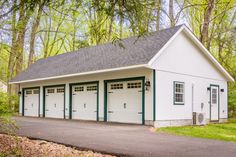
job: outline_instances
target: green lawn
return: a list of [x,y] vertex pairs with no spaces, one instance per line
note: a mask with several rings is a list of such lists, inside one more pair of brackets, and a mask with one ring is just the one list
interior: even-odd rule
[[157,132],[164,132],[179,135],[189,136],[203,138],[215,139],[219,140],[230,141],[236,142],[236,119],[230,119],[228,123],[220,124],[211,124],[204,126],[192,126],[174,127],[169,127],[161,128],[157,129]]

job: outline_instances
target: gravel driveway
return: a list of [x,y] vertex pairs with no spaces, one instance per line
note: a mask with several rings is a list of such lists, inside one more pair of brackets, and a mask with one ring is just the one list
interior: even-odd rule
[[235,157],[236,151],[236,143],[230,142],[226,142],[214,140],[202,139],[170,135],[162,133],[154,133],[149,126],[134,125],[116,124],[100,122],[90,122],[66,120],[62,120],[38,118],[20,117],[15,117],[16,121],[20,128],[18,132],[19,135],[52,141],[78,147],[82,149],[88,149],[100,152],[114,154],[119,156],[152,157],[171,157],[169,156],[181,157],[185,156],[192,157]]

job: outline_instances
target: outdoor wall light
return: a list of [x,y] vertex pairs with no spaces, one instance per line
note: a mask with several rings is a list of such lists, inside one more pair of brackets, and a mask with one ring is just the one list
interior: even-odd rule
[[209,87],[207,87],[207,91],[210,91],[211,88]]
[[19,97],[21,95],[21,91],[19,91],[18,93]]
[[150,81],[148,79],[145,83],[146,90],[149,90],[151,86]]
[[221,92],[224,92],[224,89],[220,89]]

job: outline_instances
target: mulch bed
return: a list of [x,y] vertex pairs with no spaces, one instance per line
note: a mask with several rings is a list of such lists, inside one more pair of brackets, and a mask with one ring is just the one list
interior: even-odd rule
[[0,157],[6,157],[10,156],[15,157],[15,156],[32,157],[111,157],[113,156],[109,155],[98,153],[91,151],[82,151],[69,147],[67,147],[63,145],[45,141],[41,140],[31,140],[25,137],[13,136],[8,135],[4,134],[0,134]]

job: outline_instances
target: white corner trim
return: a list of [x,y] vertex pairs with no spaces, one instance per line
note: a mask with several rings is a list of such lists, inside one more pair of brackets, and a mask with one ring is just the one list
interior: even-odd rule
[[79,76],[93,74],[101,73],[106,72],[117,71],[121,70],[125,70],[137,68],[143,68],[141,67],[148,68],[152,68],[147,64],[139,64],[141,65],[136,65],[124,67],[117,68],[107,69],[102,70],[92,71],[87,72],[79,73],[64,75],[49,77],[42,78],[36,79],[26,80],[13,82],[9,82],[9,84],[16,84],[30,82],[40,81],[49,80],[63,78],[77,76]]
[[206,56],[216,67],[227,79],[229,81],[235,82],[234,81],[234,79],[222,66],[212,55],[203,45],[193,33],[184,25],[170,38],[170,39],[161,49],[148,63],[149,66],[152,67],[153,62],[157,60],[157,59],[164,51],[172,42],[179,34],[181,32],[184,30],[187,35],[202,51]]

